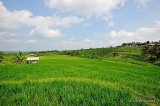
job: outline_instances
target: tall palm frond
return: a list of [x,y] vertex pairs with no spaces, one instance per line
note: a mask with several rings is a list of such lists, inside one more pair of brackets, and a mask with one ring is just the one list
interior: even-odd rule
[[14,55],[13,62],[18,64],[22,64],[25,58],[22,54],[23,53],[19,51],[18,53],[14,53]]

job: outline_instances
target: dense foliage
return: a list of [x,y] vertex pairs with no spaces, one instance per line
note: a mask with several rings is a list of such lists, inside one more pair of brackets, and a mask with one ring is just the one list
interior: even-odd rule
[[147,60],[158,65],[160,65],[160,45],[158,44],[156,44],[152,46],[146,45],[142,48],[142,53],[146,58]]

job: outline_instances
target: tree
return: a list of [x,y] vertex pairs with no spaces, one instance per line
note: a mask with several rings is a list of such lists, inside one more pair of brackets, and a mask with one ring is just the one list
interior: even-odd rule
[[153,63],[160,60],[160,45],[158,44],[156,44],[152,46],[145,45],[142,49],[142,54],[147,57],[148,60]]
[[4,58],[2,54],[2,52],[0,52],[0,63],[2,63]]
[[149,44],[151,42],[148,41],[145,43]]
[[148,54],[148,52],[149,46],[145,45],[142,49],[141,53],[142,51],[142,55]]
[[92,59],[96,57],[95,53],[92,53],[91,57]]
[[22,56],[22,52],[19,51],[18,53],[14,53],[15,57],[14,55],[13,62],[17,64],[22,64],[24,60],[24,58],[26,57]]

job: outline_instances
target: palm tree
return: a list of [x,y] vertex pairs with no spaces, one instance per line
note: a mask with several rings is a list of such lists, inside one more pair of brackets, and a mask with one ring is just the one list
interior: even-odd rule
[[13,62],[17,64],[22,64],[25,57],[22,56],[22,52],[19,51],[18,53],[14,53],[15,57],[14,55]]

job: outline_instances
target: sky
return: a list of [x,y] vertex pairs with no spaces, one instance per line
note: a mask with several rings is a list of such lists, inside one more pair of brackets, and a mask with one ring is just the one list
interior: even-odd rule
[[123,44],[121,43],[134,42],[156,41],[160,41],[160,0],[0,0],[0,51],[30,51],[53,50],[66,50],[86,48],[97,48],[102,47],[117,46]]

